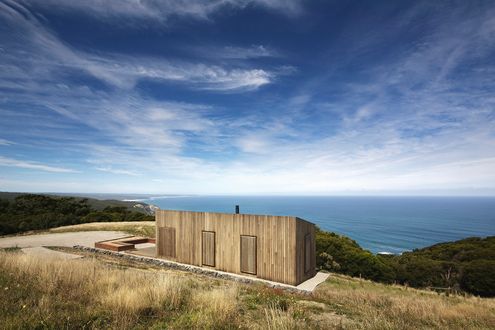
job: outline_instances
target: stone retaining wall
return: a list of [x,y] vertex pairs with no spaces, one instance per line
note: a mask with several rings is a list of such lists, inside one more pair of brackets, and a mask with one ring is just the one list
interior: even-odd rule
[[151,265],[191,272],[198,274],[216,278],[224,279],[242,283],[260,283],[272,288],[282,289],[289,292],[306,294],[310,294],[310,292],[285,285],[276,284],[254,278],[252,279],[229,274],[224,272],[220,272],[199,267],[176,263],[161,259],[146,257],[124,253],[95,248],[76,245],[72,247],[77,250],[111,256],[128,260],[146,263]]

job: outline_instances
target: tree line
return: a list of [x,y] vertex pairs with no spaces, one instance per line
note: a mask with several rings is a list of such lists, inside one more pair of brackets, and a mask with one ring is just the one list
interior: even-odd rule
[[14,200],[0,199],[0,235],[5,235],[34,230],[44,230],[60,226],[94,222],[138,221],[149,220],[154,220],[154,217],[131,209],[125,206],[117,206],[109,205],[101,209],[94,208],[91,202],[88,198],[59,197],[43,195],[29,194],[18,195]]
[[485,297],[495,297],[495,236],[484,238],[473,237],[453,242],[442,243],[398,255],[376,255],[362,248],[353,240],[347,237],[318,229],[316,234],[317,266],[321,269],[385,283],[395,283],[420,288],[430,288],[444,291],[465,292]]

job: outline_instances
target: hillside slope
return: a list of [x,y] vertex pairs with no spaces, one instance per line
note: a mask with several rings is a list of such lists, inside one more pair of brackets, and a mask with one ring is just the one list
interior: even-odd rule
[[495,237],[477,238],[469,238],[453,242],[442,243],[398,255],[375,255],[360,247],[358,243],[347,237],[324,231],[318,230],[316,235],[317,265],[322,269],[385,283],[397,283],[419,288],[427,287],[448,292],[458,292],[462,291],[477,295],[488,297],[495,297]]
[[154,220],[154,216],[150,214],[152,210],[146,204],[138,203],[115,201],[105,201],[83,198],[54,196],[33,194],[0,193],[0,235],[12,234],[35,230],[46,230],[54,227],[92,222],[117,221],[133,221]]
[[146,264],[132,263],[108,256],[94,256],[85,254],[86,258],[65,262],[53,260],[39,260],[12,250],[0,252],[0,285],[3,297],[0,301],[0,323],[4,329],[35,328],[108,328],[114,329],[155,328],[278,329],[411,329],[421,328],[440,329],[450,328],[479,329],[495,327],[495,301],[491,299],[444,295],[397,286],[380,284],[334,274],[311,295],[295,294],[258,285],[249,285],[205,277],[185,272],[154,268]]
[[0,200],[6,200],[10,202],[14,202],[17,197],[29,195],[34,196],[44,196],[55,199],[73,199],[74,201],[81,202],[83,201],[93,209],[100,211],[108,207],[123,207],[130,211],[134,211],[142,213],[149,215],[153,215],[146,208],[142,207],[136,207],[136,205],[149,206],[148,204],[141,202],[124,201],[120,200],[108,199],[100,199],[88,197],[67,195],[45,194],[30,194],[26,193],[6,192],[0,192]]
[[[443,243],[395,256],[375,255],[359,246],[359,244],[348,237],[321,230],[316,230],[317,268],[325,270],[386,283],[396,283],[419,288],[431,288],[435,290],[451,292],[465,292],[486,297],[495,297],[495,237],[479,238],[470,238],[454,242]],[[112,222],[118,224],[131,221],[153,221],[154,217],[145,214],[135,208],[132,202],[92,200],[84,198],[8,193],[0,193],[6,199],[0,199],[0,235],[11,234],[35,230],[48,230],[55,227],[77,225],[96,222],[103,224],[95,226],[105,228],[104,223]],[[139,229],[127,224],[123,230],[139,235],[154,236],[154,228],[143,224]],[[85,230],[83,225],[58,230]]]

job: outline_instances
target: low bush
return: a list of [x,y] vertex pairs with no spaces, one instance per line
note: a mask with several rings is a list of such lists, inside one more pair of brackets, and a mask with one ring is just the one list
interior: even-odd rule
[[495,297],[495,237],[479,238],[469,238],[454,242],[443,243],[393,256],[387,256],[375,255],[360,247],[358,243],[347,237],[317,229],[316,238],[317,268],[385,283],[398,283],[420,288],[430,287],[435,289],[462,290],[469,293],[486,297]]

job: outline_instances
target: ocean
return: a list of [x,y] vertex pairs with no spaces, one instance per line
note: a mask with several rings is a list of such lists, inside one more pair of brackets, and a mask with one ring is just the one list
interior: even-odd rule
[[491,197],[322,197],[308,196],[304,197],[286,196],[164,196],[140,199],[144,202],[155,205],[163,209],[220,212],[234,213],[235,205],[240,205],[240,213],[284,215],[292,215],[311,221],[323,229],[347,236],[355,240],[364,248],[374,253],[384,252],[396,254],[442,242],[457,240],[473,236],[488,236],[495,235],[495,198]]

